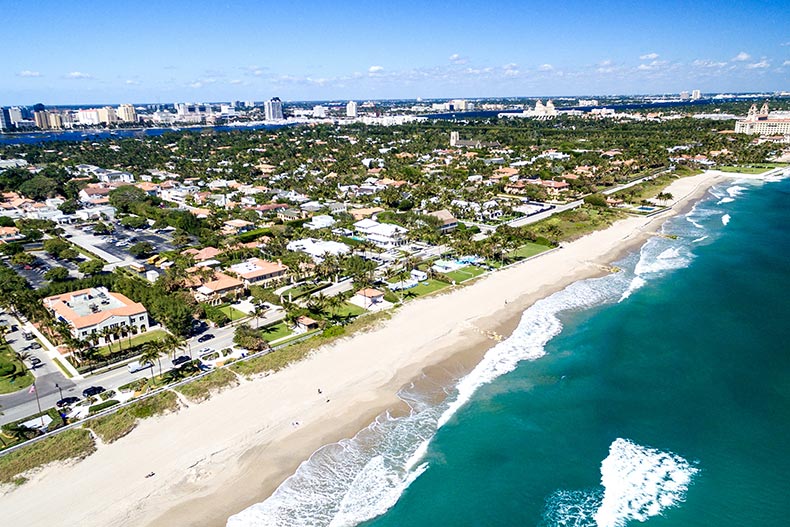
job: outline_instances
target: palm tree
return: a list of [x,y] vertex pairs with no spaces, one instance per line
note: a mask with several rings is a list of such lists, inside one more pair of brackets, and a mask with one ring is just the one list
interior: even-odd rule
[[[171,355],[174,359],[177,351],[182,350],[189,345],[188,341],[182,337],[174,334],[169,334],[164,338],[164,342],[168,349],[167,350]],[[190,348],[190,357],[191,355],[191,346]]]
[[[159,366],[160,378],[162,375],[161,356],[168,354],[168,348],[163,339],[155,339],[144,344],[143,352],[140,357],[142,362],[152,362],[156,360]],[[153,372],[152,374],[152,381],[153,379]]]
[[262,303],[258,303],[257,305],[256,303],[253,313],[254,318],[255,316],[256,322],[256,329],[258,329],[260,325],[260,317],[264,314],[266,313],[266,309],[264,305]]

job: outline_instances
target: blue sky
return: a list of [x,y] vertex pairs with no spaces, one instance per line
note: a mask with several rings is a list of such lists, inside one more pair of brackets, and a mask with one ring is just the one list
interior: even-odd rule
[[411,98],[660,93],[697,89],[707,92],[790,90],[790,7],[787,0],[721,2],[705,0],[690,2],[600,1],[387,1],[241,1],[161,0],[156,2],[102,1],[0,0],[3,33],[0,64],[0,104],[82,104],[93,103],[260,100],[278,96],[285,100]]

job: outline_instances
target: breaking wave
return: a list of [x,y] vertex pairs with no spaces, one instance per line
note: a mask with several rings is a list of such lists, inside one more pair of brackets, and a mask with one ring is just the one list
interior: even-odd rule
[[542,525],[546,527],[622,527],[632,520],[643,522],[682,502],[693,477],[700,470],[678,455],[639,445],[629,440],[618,438],[609,446],[609,455],[601,462],[601,488],[573,491],[559,490],[547,499]]

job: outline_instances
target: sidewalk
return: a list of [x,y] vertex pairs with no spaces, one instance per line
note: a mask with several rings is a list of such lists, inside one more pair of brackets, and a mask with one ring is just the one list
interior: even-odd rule
[[29,321],[22,325],[25,330],[34,334],[43,344],[48,356],[51,360],[58,359],[58,363],[69,372],[73,380],[82,380],[83,376],[75,369],[71,363],[62,356],[54,345]]

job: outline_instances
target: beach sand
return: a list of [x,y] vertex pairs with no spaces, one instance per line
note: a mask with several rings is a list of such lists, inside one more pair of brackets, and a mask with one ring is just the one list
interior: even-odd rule
[[435,377],[457,378],[470,369],[495,342],[489,332],[507,336],[512,332],[526,307],[578,280],[605,273],[602,267],[641,245],[666,219],[687,209],[724,175],[711,172],[674,181],[667,190],[676,198],[671,210],[651,218],[631,217],[540,256],[483,277],[470,285],[406,304],[376,329],[338,341],[280,372],[239,385],[202,403],[183,408],[177,413],[142,422],[132,433],[109,446],[100,445],[96,453],[79,463],[55,464],[35,473],[27,483],[0,497],[4,525],[150,526],[224,526],[229,516],[266,498],[298,465],[323,445],[351,437],[385,411],[405,411],[397,390],[427,371]]

